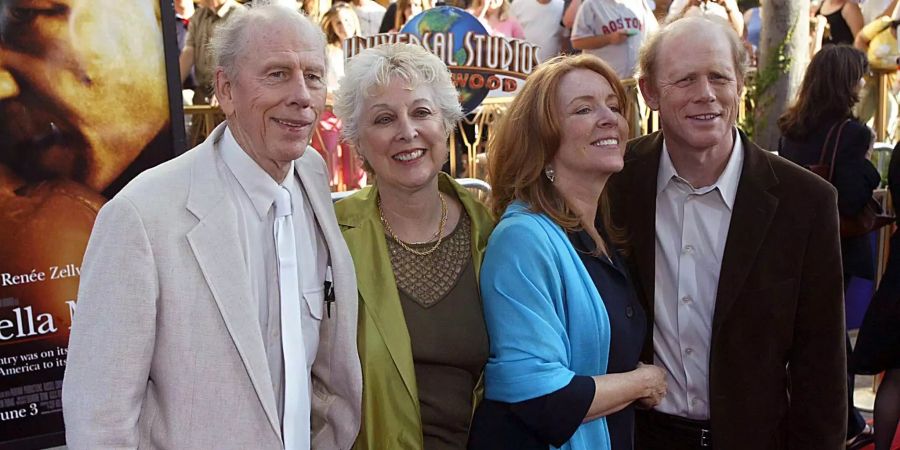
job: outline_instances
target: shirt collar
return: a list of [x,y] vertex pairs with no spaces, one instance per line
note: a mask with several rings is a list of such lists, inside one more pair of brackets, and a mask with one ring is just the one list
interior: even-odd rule
[[[242,189],[250,200],[260,220],[265,220],[280,188],[279,184],[274,181],[269,174],[258,165],[240,146],[235,140],[229,127],[226,126],[220,145],[224,162],[234,175]],[[291,162],[289,173],[283,184],[290,189],[294,179],[291,175],[294,170],[294,162]]]
[[739,133],[735,127],[733,132],[734,142],[728,163],[716,182],[709,186],[697,188],[693,187],[685,180],[679,176],[670,158],[665,140],[663,142],[663,146],[660,159],[656,188],[657,196],[672,182],[677,179],[683,182],[694,190],[703,193],[716,189],[729,210],[733,209],[734,202],[742,170],[744,155],[743,143]]

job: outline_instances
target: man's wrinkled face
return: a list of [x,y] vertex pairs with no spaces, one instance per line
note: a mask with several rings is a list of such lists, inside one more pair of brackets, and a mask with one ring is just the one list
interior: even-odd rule
[[324,41],[312,25],[302,28],[286,20],[284,23],[275,23],[251,25],[246,42],[236,61],[237,73],[230,78],[222,68],[217,69],[217,97],[228,121],[228,125],[241,147],[264,169],[271,174],[277,172],[276,167],[281,167],[302,156],[310,140],[319,115],[324,108],[326,95]]
[[692,29],[684,28],[673,32],[660,46],[655,81],[643,80],[641,86],[647,105],[658,112],[670,151],[686,151],[703,152],[713,148],[730,149],[732,144],[732,132],[738,116],[743,80],[735,66],[734,57],[726,36],[721,35],[722,31],[712,36],[708,33],[695,33]]
[[0,0],[0,164],[6,164],[28,181],[63,177],[84,183],[99,192],[115,180],[167,123],[169,117],[163,48],[157,0]]

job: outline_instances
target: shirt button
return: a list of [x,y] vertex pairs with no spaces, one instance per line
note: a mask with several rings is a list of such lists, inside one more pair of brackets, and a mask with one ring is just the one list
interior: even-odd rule
[[695,398],[691,400],[691,404],[692,406],[696,406],[699,402],[700,401],[696,398]]
[[627,318],[632,318],[634,315],[634,310],[632,306],[627,306],[625,312]]
[[687,348],[686,347],[685,352],[687,355],[691,355],[693,353],[693,349],[691,348]]
[[691,304],[692,302],[692,298],[689,296],[685,296],[680,300],[685,304]]
[[694,249],[695,248],[691,245],[685,245],[683,249],[683,253],[688,254],[689,254],[693,253]]

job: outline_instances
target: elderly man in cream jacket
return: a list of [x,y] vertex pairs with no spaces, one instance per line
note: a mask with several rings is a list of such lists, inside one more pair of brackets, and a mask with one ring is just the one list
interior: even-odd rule
[[355,343],[357,315],[356,282],[352,262],[334,217],[323,159],[307,145],[325,101],[325,40],[318,28],[292,8],[271,4],[244,12],[226,23],[212,44],[216,57],[216,94],[227,119],[204,143],[175,159],[140,175],[101,209],[86,252],[63,389],[64,414],[69,448],[349,449],[360,425],[361,373]]

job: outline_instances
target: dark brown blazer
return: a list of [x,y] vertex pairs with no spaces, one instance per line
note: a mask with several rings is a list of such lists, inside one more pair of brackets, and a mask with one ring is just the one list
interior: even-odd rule
[[[812,173],[758,147],[741,133],[745,154],[722,263],[712,327],[709,379],[712,442],[716,449],[734,450],[801,449],[817,450],[844,449],[847,410],[844,313],[836,193],[833,187]],[[624,170],[611,178],[608,187],[614,222],[627,230],[630,263],[640,298],[652,322],[654,314],[656,180],[663,140],[661,131],[628,142]],[[652,326],[648,328],[642,360],[653,362]]]

